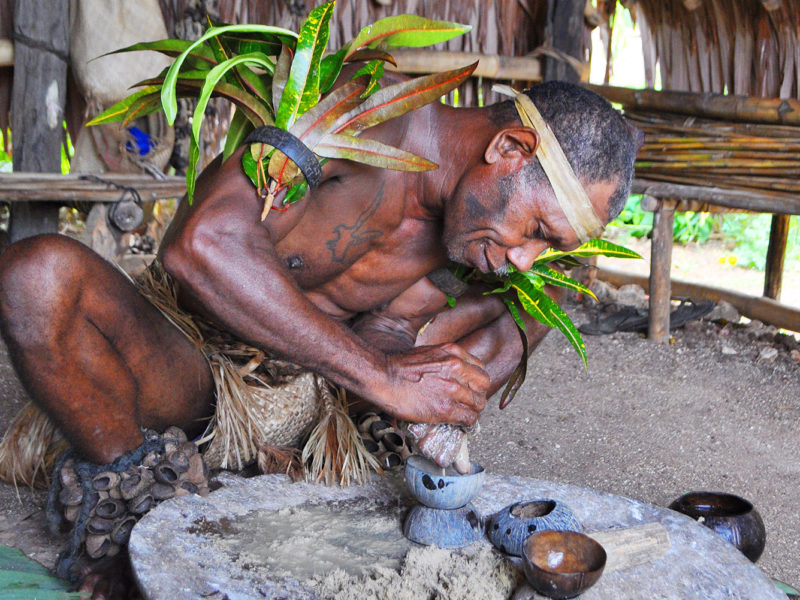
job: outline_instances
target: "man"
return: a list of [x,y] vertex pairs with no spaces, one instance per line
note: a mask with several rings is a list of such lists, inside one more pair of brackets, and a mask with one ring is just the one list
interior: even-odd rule
[[[241,170],[240,151],[226,162],[216,161],[199,177],[193,206],[182,203],[159,250],[163,267],[178,282],[181,305],[245,342],[314,371],[401,420],[424,423],[474,424],[489,397],[507,380],[520,359],[523,344],[501,299],[474,285],[449,309],[446,295],[426,276],[454,262],[485,272],[503,272],[511,265],[525,272],[545,248],[574,249],[587,234],[576,230],[536,157],[542,134],[522,123],[514,102],[477,109],[454,109],[435,102],[363,133],[438,163],[438,170],[421,173],[396,172],[338,160],[325,163],[321,185],[297,204],[259,220],[263,202]],[[50,416],[79,455],[97,464],[105,464],[143,444],[142,426],[159,430],[175,424],[197,433],[198,422],[211,414],[214,397],[213,379],[204,355],[118,272],[85,247],[63,236],[40,236],[12,244],[0,259],[0,324],[17,372],[34,401]],[[581,210],[596,214],[604,225],[621,210],[629,191],[638,139],[636,133],[606,101],[578,87],[558,82],[535,86],[528,95],[558,139],[588,198]],[[531,319],[526,333],[533,349],[548,329]]]

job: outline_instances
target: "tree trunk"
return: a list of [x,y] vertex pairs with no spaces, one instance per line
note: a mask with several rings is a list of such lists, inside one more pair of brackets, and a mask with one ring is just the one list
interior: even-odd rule
[[[547,37],[552,48],[582,61],[584,16],[585,0],[548,0],[548,6]],[[543,81],[550,81],[557,80],[578,83],[580,79],[578,73],[564,61],[547,56],[543,61]]]
[[780,299],[785,256],[788,239],[790,220],[790,216],[774,214],[772,219],[769,243],[766,260],[764,296],[776,300]]
[[[60,173],[62,144],[65,136],[63,126],[69,46],[69,2],[44,0],[16,0],[14,18],[15,63],[12,100],[13,171],[43,172]],[[12,207],[9,236],[11,242],[40,233],[57,231],[59,204],[55,203],[17,203]]]

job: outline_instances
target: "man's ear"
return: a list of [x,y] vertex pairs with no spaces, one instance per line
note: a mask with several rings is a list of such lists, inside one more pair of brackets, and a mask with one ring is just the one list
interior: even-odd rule
[[540,142],[540,135],[530,127],[519,127],[505,128],[497,132],[487,146],[484,153],[485,161],[489,164],[493,164],[501,160],[509,160],[513,162],[526,161],[534,156]]

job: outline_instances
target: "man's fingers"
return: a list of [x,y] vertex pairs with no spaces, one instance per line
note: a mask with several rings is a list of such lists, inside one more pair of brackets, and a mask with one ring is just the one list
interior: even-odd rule
[[457,357],[471,365],[482,370],[485,370],[485,366],[483,362],[465,350],[460,345],[453,343],[447,343],[439,347],[447,353]]

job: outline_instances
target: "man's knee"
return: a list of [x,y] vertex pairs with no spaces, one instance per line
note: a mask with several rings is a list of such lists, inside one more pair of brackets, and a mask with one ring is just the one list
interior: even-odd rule
[[11,245],[0,257],[0,326],[5,337],[33,342],[52,328],[59,318],[74,310],[80,290],[81,264],[81,254],[88,250],[80,243],[60,235],[41,235],[22,240]]

